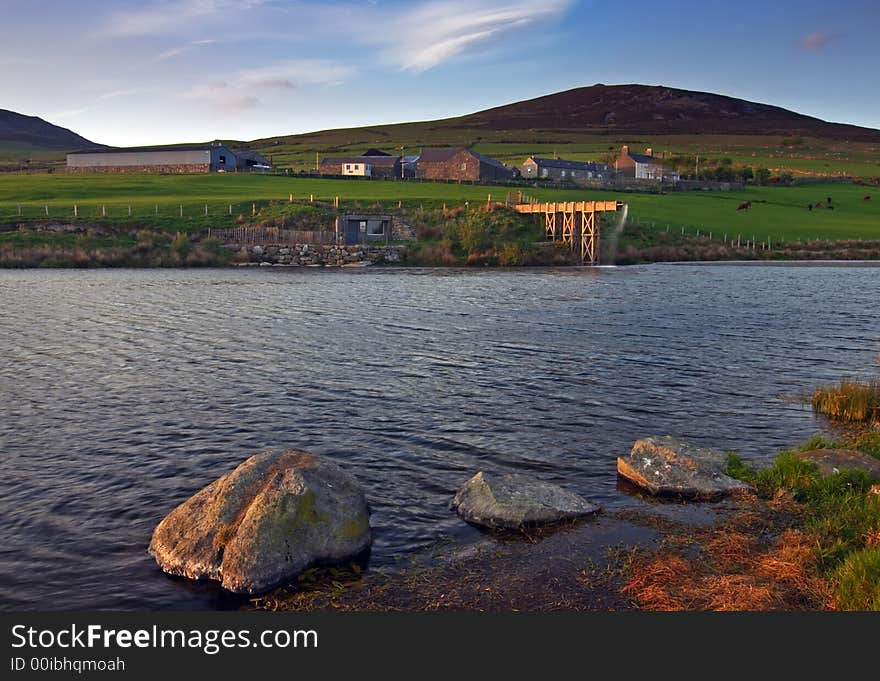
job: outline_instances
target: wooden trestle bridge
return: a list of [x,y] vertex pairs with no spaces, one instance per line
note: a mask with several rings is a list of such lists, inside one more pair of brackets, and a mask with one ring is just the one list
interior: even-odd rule
[[538,203],[534,202],[516,203],[513,207],[518,213],[529,214],[543,214],[545,218],[545,230],[547,238],[567,244],[574,250],[580,245],[580,257],[582,264],[599,265],[600,217],[602,212],[615,211],[623,207],[623,203],[615,201],[581,201],[579,202],[560,202]]

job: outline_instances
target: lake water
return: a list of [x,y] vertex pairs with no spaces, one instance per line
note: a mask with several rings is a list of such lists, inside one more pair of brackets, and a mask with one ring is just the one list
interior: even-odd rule
[[793,399],[823,382],[878,373],[880,268],[864,267],[658,265],[632,268],[488,271],[379,269],[323,271],[297,269],[0,271],[0,607],[7,609],[197,609],[240,606],[212,585],[167,578],[145,552],[153,527],[169,510],[246,458],[266,448],[296,447],[331,457],[362,481],[374,512],[371,566],[386,566],[447,536],[476,541],[480,533],[461,522],[447,507],[456,489],[477,470],[528,472],[571,489],[613,510],[641,502],[616,490],[615,458],[645,434],[673,434],[761,461],[813,434],[819,427],[809,408]]

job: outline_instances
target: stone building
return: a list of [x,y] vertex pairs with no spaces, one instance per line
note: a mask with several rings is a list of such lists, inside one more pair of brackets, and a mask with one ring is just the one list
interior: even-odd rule
[[472,181],[489,180],[507,180],[513,178],[513,171],[498,161],[480,154],[469,149],[460,147],[454,148],[429,149],[422,151],[417,164],[417,177],[424,179]]
[[653,156],[653,150],[649,147],[644,155],[632,153],[627,145],[623,145],[618,158],[615,162],[615,168],[620,176],[638,179],[674,181],[678,181],[679,175],[671,168]]
[[607,164],[594,162],[581,162],[558,159],[553,159],[530,156],[523,164],[521,168],[521,174],[523,178],[544,178],[559,182],[575,181],[581,179],[605,179],[611,176],[612,170]]

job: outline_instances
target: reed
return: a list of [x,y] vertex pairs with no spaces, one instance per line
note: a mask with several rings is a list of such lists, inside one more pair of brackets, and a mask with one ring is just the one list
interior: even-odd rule
[[869,422],[880,421],[880,380],[855,381],[845,380],[834,386],[825,386],[815,389],[812,398],[812,405],[815,412],[824,414],[833,419],[848,422]]

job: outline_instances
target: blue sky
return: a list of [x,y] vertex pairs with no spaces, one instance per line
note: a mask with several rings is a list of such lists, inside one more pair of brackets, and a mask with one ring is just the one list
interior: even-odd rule
[[0,107],[39,116],[102,143],[128,145],[230,138],[245,139],[331,128],[447,117],[596,82],[658,84],[719,93],[777,105],[829,120],[880,128],[880,4],[874,0],[839,2],[741,0],[737,3],[579,0],[436,0],[349,2],[263,0],[0,0],[0,25],[5,29],[0,49]]

